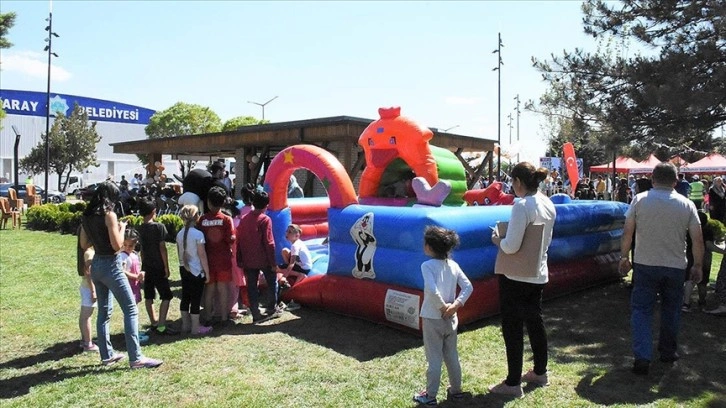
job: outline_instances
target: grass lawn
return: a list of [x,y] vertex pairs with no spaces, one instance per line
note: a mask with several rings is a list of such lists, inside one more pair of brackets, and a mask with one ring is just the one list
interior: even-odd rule
[[[340,407],[413,407],[411,395],[424,387],[426,366],[421,339],[410,334],[357,319],[303,307],[280,318],[254,327],[249,317],[234,326],[214,331],[213,336],[202,338],[152,335],[151,344],[142,348],[146,355],[166,361],[158,370],[129,370],[126,363],[102,368],[97,355],[78,353],[79,278],[75,270],[75,237],[44,232],[0,230],[0,407],[81,406],[127,407],[131,406]],[[648,377],[637,377],[630,373],[629,289],[622,281],[546,302],[543,309],[549,333],[551,386],[545,388],[525,387],[525,399],[515,400],[489,395],[485,389],[505,377],[506,366],[498,316],[464,327],[458,341],[466,391],[473,395],[460,402],[442,402],[443,407],[588,407],[593,406],[726,407],[726,318],[699,313],[683,314],[680,342],[682,359],[673,365],[654,363]],[[121,309],[116,305],[112,321],[113,345],[124,351]],[[172,301],[171,319],[179,319],[178,299]],[[179,291],[178,272],[172,272],[174,291]],[[140,309],[141,325],[149,323],[145,311]],[[525,368],[532,363],[526,344]],[[172,270],[176,264],[175,251],[170,250]],[[714,261],[713,281],[721,258]]]

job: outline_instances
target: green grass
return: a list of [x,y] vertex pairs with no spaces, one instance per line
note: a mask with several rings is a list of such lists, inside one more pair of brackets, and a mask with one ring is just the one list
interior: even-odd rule
[[[0,404],[4,407],[68,406],[315,407],[414,407],[410,396],[425,385],[425,361],[421,339],[388,327],[305,307],[259,326],[252,325],[249,318],[210,337],[154,336],[143,353],[166,361],[158,370],[130,371],[125,363],[114,367],[101,367],[97,356],[77,352],[78,278],[75,271],[75,237],[52,233],[4,230],[0,231]],[[544,388],[525,388],[525,398],[517,401],[489,395],[485,389],[505,377],[506,366],[498,316],[466,326],[459,337],[459,349],[464,375],[464,388],[473,395],[460,403],[441,403],[445,407],[583,407],[598,406],[709,407],[726,406],[726,319],[699,313],[684,314],[680,342],[683,359],[672,366],[654,362],[651,375],[644,378],[630,374],[629,291],[623,281],[545,302],[544,311],[549,334],[551,386]],[[116,305],[112,322],[113,342],[118,349],[124,350],[121,310]],[[178,299],[172,302],[172,319],[178,319]],[[145,311],[140,311],[142,324],[149,323]],[[172,266],[176,264],[175,251],[170,250]],[[714,260],[714,278],[721,258]],[[531,364],[531,357],[526,350],[525,365]]]

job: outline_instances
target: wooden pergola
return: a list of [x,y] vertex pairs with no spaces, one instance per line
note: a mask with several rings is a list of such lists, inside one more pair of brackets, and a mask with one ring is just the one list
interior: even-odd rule
[[[150,163],[161,161],[162,155],[170,155],[174,158],[195,157],[235,157],[235,176],[246,183],[257,179],[260,172],[268,166],[271,159],[284,148],[297,144],[312,144],[323,148],[334,154],[345,168],[356,186],[360,174],[365,165],[365,160],[362,150],[358,145],[358,139],[364,129],[374,120],[347,116],[332,117],[246,126],[230,131],[115,143],[111,144],[115,153],[148,155]],[[430,144],[451,150],[462,163],[467,173],[470,187],[484,172],[488,167],[490,180],[493,174],[493,153],[496,141],[444,132],[431,128],[434,134]],[[480,151],[485,157],[478,166],[472,167],[462,154]],[[303,188],[307,195],[312,189],[312,177],[307,177]],[[235,196],[239,197],[239,188],[244,183],[235,183]],[[255,155],[259,160],[252,160]]]

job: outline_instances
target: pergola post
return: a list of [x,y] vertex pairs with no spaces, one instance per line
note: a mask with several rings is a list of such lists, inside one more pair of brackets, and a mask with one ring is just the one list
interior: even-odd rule
[[239,148],[235,150],[235,179],[233,185],[233,197],[236,199],[241,199],[241,189],[245,186],[247,178],[247,164],[245,156],[245,148]]
[[146,178],[153,178],[155,175],[156,169],[155,164],[157,161],[163,164],[162,159],[162,154],[158,153],[150,153],[149,152],[148,157],[149,162],[146,168],[147,171]]

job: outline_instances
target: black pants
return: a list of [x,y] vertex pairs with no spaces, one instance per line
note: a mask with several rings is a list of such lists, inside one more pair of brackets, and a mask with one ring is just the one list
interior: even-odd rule
[[254,318],[260,316],[259,304],[260,298],[260,294],[258,286],[259,273],[262,271],[263,274],[267,283],[270,299],[268,300],[267,309],[273,310],[277,304],[278,296],[277,272],[271,269],[261,269],[245,268],[244,272],[246,280],[248,296],[250,304],[250,310]]
[[499,290],[503,337],[505,342],[508,367],[508,373],[505,384],[512,386],[520,384],[522,375],[523,355],[523,345],[524,339],[523,326],[526,325],[534,358],[534,372],[539,375],[546,373],[548,356],[547,345],[547,336],[542,317],[541,302],[544,285],[521,282],[509,279],[503,275],[499,275]]
[[196,276],[187,270],[182,266],[180,266],[180,271],[182,287],[182,292],[180,304],[180,311],[198,315],[200,312],[200,305],[205,284],[205,278]]

